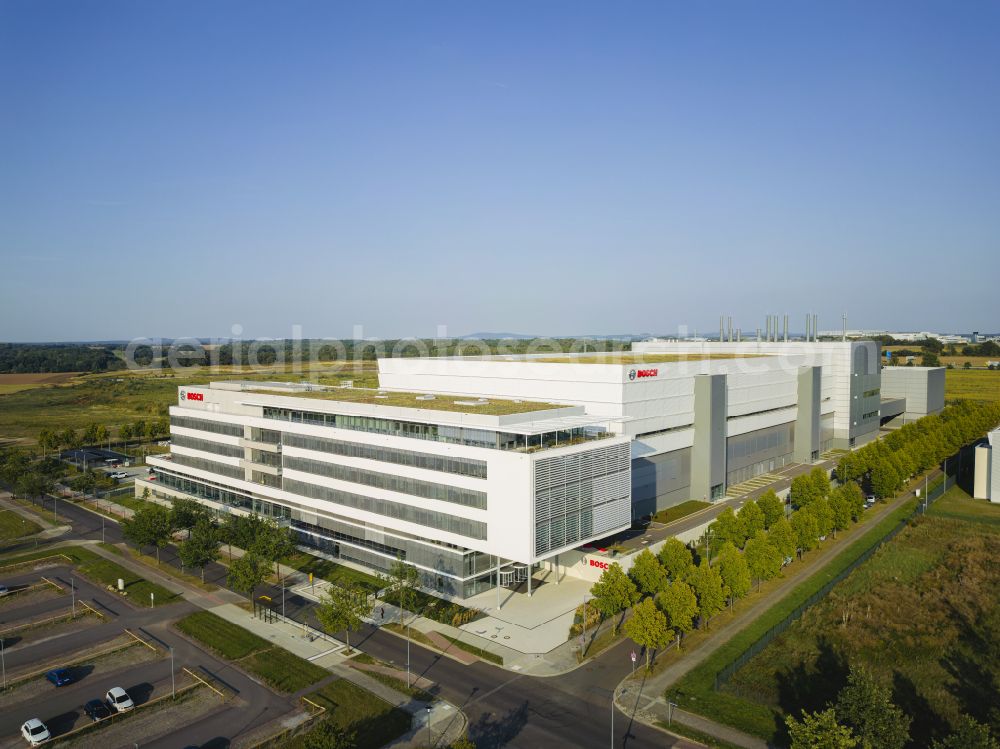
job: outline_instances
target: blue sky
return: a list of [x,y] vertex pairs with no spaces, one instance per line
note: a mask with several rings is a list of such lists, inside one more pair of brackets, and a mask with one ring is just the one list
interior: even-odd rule
[[854,328],[1000,330],[996,293],[1000,253],[1000,4],[988,2],[450,3],[0,1],[0,340],[60,340],[167,336],[261,336],[349,336],[359,324],[366,336],[424,336],[498,330],[556,335],[715,329],[723,311],[749,331],[769,313],[790,313],[797,329],[807,310],[820,314],[820,327],[838,327],[845,309]]

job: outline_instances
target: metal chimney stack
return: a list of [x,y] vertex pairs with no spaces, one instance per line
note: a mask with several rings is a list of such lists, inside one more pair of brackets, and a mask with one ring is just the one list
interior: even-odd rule
[[843,319],[843,334],[842,341],[847,342],[847,316],[845,312],[842,317]]
[[807,314],[806,317],[805,336],[805,340],[809,342],[810,338],[811,314]]
[[783,334],[785,344],[788,342],[788,336],[789,318],[787,314],[784,317],[784,332]]
[[724,316],[720,316],[719,342],[724,342]]
[[818,342],[818,314],[813,314],[813,340]]

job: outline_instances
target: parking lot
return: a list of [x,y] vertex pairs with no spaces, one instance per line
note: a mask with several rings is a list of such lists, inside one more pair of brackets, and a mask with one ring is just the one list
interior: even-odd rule
[[[186,600],[153,609],[137,607],[122,597],[80,576],[71,565],[48,561],[33,567],[19,567],[0,575],[0,581],[12,591],[0,600],[0,625],[6,681],[0,713],[0,749],[25,746],[20,726],[31,717],[42,721],[60,746],[107,748],[139,743],[144,747],[199,746],[214,740],[212,746],[228,746],[225,737],[293,710],[293,702],[268,690],[231,666],[220,661],[171,629],[171,622],[197,609]],[[84,705],[117,686],[125,690],[136,706],[130,713],[94,722],[85,714]],[[46,671],[65,668],[70,683],[58,687],[46,678]],[[254,711],[242,709],[253,703]]]

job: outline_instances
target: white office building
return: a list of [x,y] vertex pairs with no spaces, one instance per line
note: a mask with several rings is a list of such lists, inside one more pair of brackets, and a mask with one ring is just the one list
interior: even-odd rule
[[[827,449],[860,446],[878,434],[881,404],[878,344],[870,342],[702,342],[648,341],[623,356],[602,354],[380,359],[378,390],[279,383],[218,382],[206,387],[179,388],[179,402],[171,408],[171,455],[148,459],[155,475],[136,489],[151,488],[159,497],[190,496],[222,512],[256,512],[287,521],[303,542],[334,556],[383,570],[400,555],[421,570],[424,586],[464,598],[497,584],[519,583],[535,565],[559,565],[559,555],[629,528],[633,520],[690,499],[720,500],[730,486],[788,465],[815,461]],[[886,403],[907,409],[898,397]]]

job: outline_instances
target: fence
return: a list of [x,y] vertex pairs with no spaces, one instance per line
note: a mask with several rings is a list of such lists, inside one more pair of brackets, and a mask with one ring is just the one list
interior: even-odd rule
[[878,539],[855,560],[786,616],[783,620],[769,629],[755,642],[715,675],[715,689],[718,690],[726,684],[738,670],[767,647],[774,639],[785,631],[808,609],[823,599],[836,585],[842,581],[858,567],[869,559],[886,543],[891,540],[908,525],[914,517],[924,512],[928,503],[934,501],[958,482],[956,476],[946,476],[943,481],[931,487],[916,508],[884,536]]

